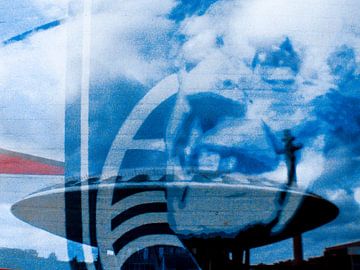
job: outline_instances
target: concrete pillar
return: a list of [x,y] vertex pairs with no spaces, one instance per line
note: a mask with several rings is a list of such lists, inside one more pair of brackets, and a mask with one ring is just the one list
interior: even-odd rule
[[295,265],[298,265],[302,263],[303,261],[303,251],[302,238],[301,234],[294,237],[293,238],[293,247],[294,261]]

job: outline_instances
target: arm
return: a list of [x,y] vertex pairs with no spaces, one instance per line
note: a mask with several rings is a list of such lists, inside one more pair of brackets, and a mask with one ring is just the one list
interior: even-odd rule
[[293,150],[295,151],[299,150],[303,148],[303,144],[299,143],[300,144],[293,145]]

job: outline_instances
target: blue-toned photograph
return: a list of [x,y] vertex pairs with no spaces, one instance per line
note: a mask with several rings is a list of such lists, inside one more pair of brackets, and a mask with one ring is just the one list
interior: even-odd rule
[[0,269],[39,270],[264,270],[272,269],[325,270],[360,270],[360,2],[356,0],[96,0],[0,0]]

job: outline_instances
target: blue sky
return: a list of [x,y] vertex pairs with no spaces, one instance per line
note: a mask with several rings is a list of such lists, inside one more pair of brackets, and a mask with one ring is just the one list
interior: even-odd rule
[[[224,128],[215,129],[201,140],[203,145],[215,144],[227,147],[235,145],[241,147],[246,140],[246,150],[254,155],[259,152],[254,146],[260,145],[272,163],[271,170],[265,170],[263,176],[280,181],[285,171],[284,163],[272,157],[261,133],[261,120],[265,121],[275,133],[279,135],[283,128],[291,128],[305,146],[299,163],[298,176],[300,185],[334,202],[340,209],[340,216],[335,222],[304,235],[305,256],[320,255],[324,247],[360,238],[360,220],[355,218],[360,215],[360,145],[358,141],[360,130],[360,113],[358,109],[360,98],[360,24],[359,20],[360,6],[357,0],[335,1],[287,1],[283,0],[229,1],[192,1],[158,0],[149,5],[147,1],[126,1],[109,4],[105,1],[95,1],[93,23],[95,36],[93,56],[93,79],[96,85],[102,81],[139,86],[143,89],[151,88],[164,78],[181,69],[186,70],[181,74],[182,95],[186,97],[207,92],[214,92],[226,89],[228,97],[247,107],[241,123],[228,121],[223,124]],[[78,22],[74,20],[61,26],[35,34],[25,40],[0,48],[0,112],[1,122],[0,141],[2,147],[63,160],[64,117],[66,61],[68,53],[66,46],[67,26],[76,27]],[[45,23],[67,16],[67,1],[28,0],[24,1],[0,1],[0,39],[4,40]],[[274,250],[278,250],[276,259],[286,259],[290,257],[290,241],[254,250],[253,254],[254,260],[269,262],[274,259]],[[235,140],[229,133],[239,134]]]

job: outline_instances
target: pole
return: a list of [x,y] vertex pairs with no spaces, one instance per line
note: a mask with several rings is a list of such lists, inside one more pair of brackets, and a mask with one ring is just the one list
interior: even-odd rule
[[298,235],[293,237],[293,245],[294,263],[296,265],[300,265],[303,261],[303,250],[302,239],[302,235],[300,234]]

